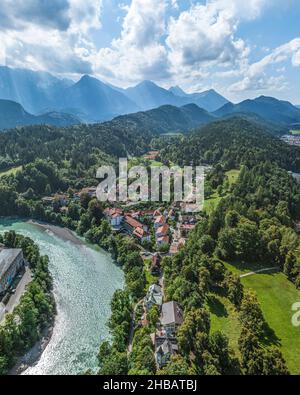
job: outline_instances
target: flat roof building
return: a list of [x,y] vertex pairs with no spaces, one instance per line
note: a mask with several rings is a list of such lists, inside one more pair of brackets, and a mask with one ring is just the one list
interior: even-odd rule
[[0,251],[0,295],[5,293],[12,283],[18,271],[24,264],[24,259],[22,249],[10,249],[2,248]]

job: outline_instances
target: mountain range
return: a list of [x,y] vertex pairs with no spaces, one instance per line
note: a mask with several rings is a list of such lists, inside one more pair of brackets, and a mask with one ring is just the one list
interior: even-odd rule
[[[184,130],[208,123],[216,119],[228,118],[235,115],[241,116],[273,130],[274,133],[286,132],[289,128],[300,124],[300,108],[286,101],[282,101],[271,97],[261,96],[253,100],[246,100],[236,104],[230,102],[214,90],[210,90],[200,93],[187,94],[177,85],[167,90],[150,81],[145,81],[133,87],[125,89],[106,84],[95,78],[86,75],[76,82],[66,79],[60,79],[48,73],[4,67],[0,67],[0,129],[11,128],[17,126],[43,123],[58,126],[64,126],[82,123],[94,123],[107,121],[123,115],[130,114],[129,119],[136,119],[138,112],[138,118],[150,116],[158,130],[165,129],[167,124],[171,125],[176,130]],[[150,112],[159,107],[159,111]]]
[[86,75],[76,82],[66,79],[59,79],[46,72],[38,72],[22,69],[12,69],[1,65],[0,70],[0,99],[13,101],[20,104],[29,114],[38,115],[54,111],[72,114],[85,122],[91,123],[109,120],[120,115],[153,109],[163,105],[171,105],[179,107],[193,103],[208,111],[215,111],[229,101],[213,90],[197,94],[188,94],[181,90],[173,88],[169,90],[162,88],[150,81],[145,81],[133,87],[126,89],[118,88],[102,82],[95,78]]
[[29,113],[25,111],[23,107],[18,103],[8,100],[4,100],[0,99],[0,129],[6,129],[13,128],[18,126],[35,125],[47,124],[60,127],[64,127],[70,125],[79,124],[80,120],[74,116],[69,114],[54,112],[50,112],[42,115],[36,116]]
[[291,125],[300,123],[300,109],[289,102],[280,100],[270,97],[265,96],[261,96],[253,100],[246,100],[238,104],[228,103],[213,113],[218,117],[223,117],[234,114],[254,114],[258,116],[271,123],[284,126],[285,125],[291,126]]

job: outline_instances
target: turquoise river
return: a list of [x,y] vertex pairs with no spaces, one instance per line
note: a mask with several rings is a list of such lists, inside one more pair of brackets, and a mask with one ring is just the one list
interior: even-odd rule
[[121,269],[116,266],[108,254],[99,249],[95,249],[74,238],[62,237],[48,229],[27,222],[8,220],[0,220],[0,232],[12,229],[19,233],[30,237],[39,245],[41,253],[50,257],[50,269],[54,282],[54,293],[57,306],[57,314],[52,337],[42,355],[35,365],[28,368],[24,373],[34,375],[53,375],[80,374],[89,369],[95,371],[97,367],[97,354],[101,341],[109,337],[107,322],[110,315],[110,302],[115,290],[123,287],[124,281]]

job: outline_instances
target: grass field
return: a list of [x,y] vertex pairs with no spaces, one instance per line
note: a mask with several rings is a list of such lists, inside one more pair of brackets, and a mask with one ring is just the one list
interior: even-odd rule
[[211,324],[211,333],[218,331],[220,331],[229,337],[229,345],[234,351],[236,356],[239,356],[238,344],[238,340],[240,336],[241,331],[241,327],[240,323],[238,319],[238,314],[231,302],[226,298],[215,294],[209,296],[207,305],[210,312]]
[[0,173],[0,177],[12,175],[15,175],[17,172],[22,170],[22,166],[18,166],[20,167],[15,167],[5,171],[1,172]]
[[300,293],[290,281],[286,277],[283,273],[269,273],[267,274],[257,274],[241,279],[244,286],[252,289],[256,292],[265,318],[269,325],[274,331],[277,338],[280,343],[282,352],[287,362],[288,368],[292,374],[300,374],[300,327],[293,327],[291,320],[293,315],[292,306],[295,302],[300,302]]
[[[300,302],[300,291],[296,289],[293,283],[289,281],[283,273],[279,272],[270,272],[266,273],[260,273],[241,278],[242,283],[245,287],[255,291],[270,331],[266,333],[266,344],[274,344],[279,346],[287,363],[289,369],[292,374],[300,374],[300,328],[293,326],[291,320],[294,313],[292,310],[293,303]],[[217,306],[212,309],[209,303],[211,314],[212,331],[221,330],[229,337],[231,346],[236,352],[237,348],[238,333],[240,329],[240,325],[237,318],[237,314],[229,301],[225,298],[217,297],[218,303],[214,302],[213,306]],[[223,262],[225,266],[235,274],[240,275],[261,269],[262,265],[256,265],[244,263],[239,263],[231,264]],[[264,266],[271,267],[270,263]]]
[[300,135],[300,130],[292,130],[291,129],[290,134],[295,135]]
[[[210,198],[206,199],[205,198],[204,207],[204,211],[208,214],[210,214],[215,208],[219,203],[222,198],[226,196],[227,195],[221,196],[215,191],[211,196]],[[227,178],[228,176],[229,184],[230,186],[237,182],[238,176],[239,176],[240,170],[234,169],[227,172],[226,173]]]

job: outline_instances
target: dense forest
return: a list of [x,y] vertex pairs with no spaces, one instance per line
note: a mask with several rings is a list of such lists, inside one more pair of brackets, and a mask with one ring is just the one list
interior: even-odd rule
[[266,132],[263,127],[244,119],[236,117],[225,121],[220,121],[213,123],[180,138],[159,138],[152,143],[164,148],[161,151],[161,158],[182,165],[193,163],[196,164],[202,163],[211,164],[222,163],[227,170],[237,168],[241,164],[252,167],[259,163],[267,161],[274,163],[288,170],[292,170],[296,171],[300,170],[300,148],[289,146],[275,137]]

